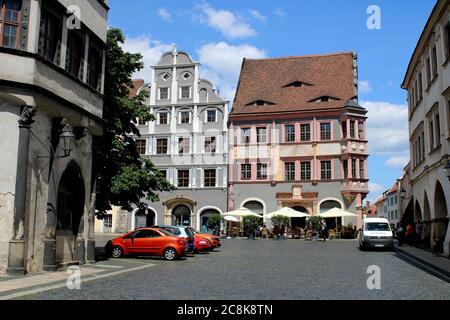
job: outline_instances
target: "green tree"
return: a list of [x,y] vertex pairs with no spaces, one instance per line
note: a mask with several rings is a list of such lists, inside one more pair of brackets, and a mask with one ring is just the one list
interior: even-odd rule
[[271,219],[274,226],[276,226],[281,227],[282,225],[289,226],[290,224],[290,218],[285,216],[279,215],[272,217],[272,219]]
[[247,216],[243,218],[244,229],[245,233],[250,237],[251,236],[255,237],[255,232],[257,228],[261,226],[262,220],[263,219],[255,216]]
[[217,214],[218,215],[213,215],[209,217],[208,218],[207,223],[207,227],[210,229],[215,230],[220,229],[220,226],[223,219],[221,216]]
[[307,221],[309,226],[312,230],[316,232],[320,230],[321,228],[322,217],[318,216],[311,216]]
[[95,205],[98,217],[102,218],[107,211],[113,206],[118,206],[126,210],[131,210],[134,206],[143,207],[142,199],[154,202],[160,200],[156,192],[173,190],[174,188],[156,168],[150,160],[139,155],[133,136],[141,136],[136,124],[136,119],[140,118],[146,121],[154,121],[154,117],[144,103],[148,95],[145,91],[134,97],[129,97],[129,91],[133,86],[132,75],[143,68],[142,55],[124,52],[120,45],[126,41],[120,29],[108,29],[106,59],[104,103],[104,134],[95,144],[98,152],[96,168],[97,172]]

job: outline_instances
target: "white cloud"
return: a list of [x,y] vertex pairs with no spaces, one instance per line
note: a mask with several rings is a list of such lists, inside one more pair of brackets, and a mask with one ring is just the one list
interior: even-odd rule
[[370,153],[376,155],[405,156],[409,151],[408,111],[406,104],[402,105],[393,104],[388,102],[362,101],[360,104],[368,110],[367,131],[368,136]]
[[369,182],[369,191],[372,193],[381,193],[385,191],[386,189],[383,185],[372,182]]
[[264,15],[257,10],[249,10],[250,15],[254,18],[261,21],[261,22],[266,23],[267,21],[267,16]]
[[209,80],[217,86],[220,90],[222,97],[227,99],[233,101],[241,67],[243,58],[262,58],[266,57],[266,51],[262,50],[250,45],[245,44],[236,46],[228,44],[224,42],[219,42],[217,43],[209,43],[202,46],[198,51],[199,59],[203,66],[202,71],[202,77]]
[[156,64],[159,60],[162,54],[173,49],[173,44],[166,44],[159,41],[153,40],[148,36],[145,35],[134,38],[128,38],[125,42],[122,47],[125,51],[132,53],[140,53],[143,55],[144,67],[145,68],[133,75],[134,78],[144,79],[146,82],[150,82],[152,78],[151,66]]
[[168,22],[172,22],[172,16],[168,10],[164,8],[160,8],[158,11],[158,16],[159,16],[164,20]]
[[281,8],[277,6],[274,10],[273,13],[275,15],[281,17],[285,17],[286,15],[286,14]]
[[399,156],[394,156],[387,160],[386,163],[387,166],[393,169],[402,169],[407,165],[410,160],[410,156],[408,155],[397,155]]
[[249,37],[256,36],[256,31],[239,16],[230,11],[224,10],[217,10],[207,3],[205,3],[199,6],[200,9],[205,16],[200,17],[200,22],[204,23],[213,28],[219,31],[226,37],[232,39]]
[[359,81],[359,91],[362,93],[372,93],[373,91],[373,89],[369,81],[361,80],[363,81]]

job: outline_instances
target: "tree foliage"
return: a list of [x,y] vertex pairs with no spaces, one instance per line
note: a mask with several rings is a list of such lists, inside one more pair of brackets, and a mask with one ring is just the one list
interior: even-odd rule
[[97,190],[96,203],[97,215],[101,218],[113,206],[118,206],[130,211],[134,206],[143,207],[142,199],[154,202],[159,200],[157,192],[162,191],[170,191],[175,188],[162,175],[148,158],[141,157],[137,150],[134,136],[141,137],[137,125],[137,117],[147,121],[154,121],[154,117],[144,102],[148,97],[147,93],[143,91],[135,97],[129,97],[130,90],[133,86],[132,75],[143,68],[142,55],[124,52],[120,45],[126,41],[120,29],[108,29],[107,42],[105,81],[104,118],[106,122],[104,126],[104,136],[98,141],[97,183]]
[[261,226],[262,222],[262,218],[261,218],[254,216],[247,216],[243,218],[244,229],[245,233],[249,235],[253,234],[254,235],[257,228]]
[[282,225],[287,226],[291,225],[290,224],[290,218],[285,216],[279,215],[272,217],[272,219],[271,219],[274,226],[276,226],[281,227]]
[[311,216],[307,221],[308,224],[310,229],[311,229],[314,231],[319,231],[321,228],[322,217],[318,216]]

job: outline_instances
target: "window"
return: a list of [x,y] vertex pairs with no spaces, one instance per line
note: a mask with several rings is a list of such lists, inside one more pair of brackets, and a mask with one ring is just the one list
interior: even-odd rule
[[355,179],[356,177],[356,159],[352,159],[352,178]]
[[343,164],[344,178],[347,179],[348,179],[348,160],[343,160]]
[[259,163],[257,165],[257,179],[259,180],[263,180],[267,179],[267,164]]
[[363,122],[359,122],[358,125],[358,135],[359,139],[362,139],[360,140],[364,139],[364,124]]
[[430,57],[427,57],[426,62],[426,70],[427,82],[427,86],[430,86],[431,82],[431,64]]
[[189,124],[190,122],[190,112],[188,111],[184,111],[180,112],[180,123],[183,124]]
[[136,140],[136,147],[138,154],[143,155],[147,154],[146,153],[146,140]]
[[47,60],[59,66],[60,60],[60,56],[62,33],[62,20],[60,16],[59,16],[51,10],[44,7],[42,7],[41,16],[40,30],[39,41],[39,54]]
[[207,122],[209,123],[216,122],[217,120],[217,115],[216,110],[208,110],[207,113]]
[[300,135],[301,141],[310,141],[311,139],[311,125],[309,124],[301,124],[300,127]]
[[169,98],[169,88],[160,88],[159,91],[159,96],[160,100],[168,100]]
[[436,143],[437,147],[441,145],[441,134],[440,121],[440,117],[439,113],[436,113],[435,116],[435,122],[436,130],[435,128],[436,138]]
[[295,126],[293,125],[286,125],[285,128],[285,142],[295,142]]
[[216,137],[205,137],[205,144],[204,148],[206,153],[212,153],[212,154],[216,152]]
[[185,187],[189,187],[189,180],[190,174],[189,170],[178,170],[178,187],[182,187],[181,188]]
[[184,99],[190,99],[190,86],[185,86],[181,87],[181,98]]
[[289,162],[285,163],[285,180],[288,181],[295,181],[295,162]]
[[331,140],[331,124],[329,123],[321,123],[320,126],[321,140],[325,141],[327,140]]
[[445,33],[446,51],[446,57],[447,59],[450,58],[450,21],[448,21],[445,27]]
[[167,179],[167,170],[163,169],[160,169],[159,171],[161,174],[163,178]]
[[429,123],[430,137],[430,151],[432,151],[434,149],[435,143],[434,125],[432,118]]
[[168,152],[168,139],[166,138],[162,139],[157,139],[157,154],[167,154]]
[[365,179],[365,162],[364,160],[360,160],[359,164],[360,166],[360,179]]
[[20,22],[21,0],[0,0],[0,28],[1,34],[0,43],[3,47],[14,48],[18,48],[19,40]]
[[162,125],[167,125],[168,123],[168,112],[160,112],[159,115],[159,124]]
[[208,170],[204,170],[204,186],[207,187],[215,187],[216,185],[216,170],[214,169],[206,169]]
[[433,78],[437,76],[437,69],[438,71],[437,64],[437,50],[435,45],[432,49],[432,66]]
[[79,31],[75,30],[68,30],[67,50],[66,57],[66,70],[73,75],[78,78],[82,80],[83,78],[83,71],[84,49],[85,46],[84,41],[84,36]]
[[244,144],[249,144],[250,142],[251,136],[251,132],[250,128],[242,128],[241,131],[241,143]]
[[98,47],[93,44],[93,40],[91,40],[89,47],[88,65],[87,72],[87,81],[90,86],[96,90],[100,90],[101,86],[102,63],[103,59],[103,53]]
[[188,138],[179,138],[178,144],[178,148],[179,154],[189,154],[190,152],[190,139]]
[[112,214],[108,214],[104,216],[103,224],[104,228],[112,228]]
[[301,180],[311,180],[311,162],[301,162]]
[[267,139],[266,130],[266,128],[257,128],[257,143],[266,143]]
[[146,125],[146,121],[144,119],[140,118],[138,118],[138,125]]
[[421,147],[422,159],[420,160],[424,160],[425,158],[425,134],[422,130],[421,136],[421,140],[422,142]]
[[420,71],[418,78],[418,89],[419,93],[418,98],[419,100],[422,99],[423,95],[423,87],[422,74]]
[[324,180],[331,180],[332,178],[331,165],[331,161],[321,161],[321,179]]
[[251,164],[245,163],[247,164],[241,164],[241,180],[251,180]]
[[348,133],[347,128],[347,121],[343,121],[342,123],[342,127],[343,137],[344,139],[347,138]]
[[356,137],[355,132],[355,121],[350,121],[350,136],[351,138],[355,138]]

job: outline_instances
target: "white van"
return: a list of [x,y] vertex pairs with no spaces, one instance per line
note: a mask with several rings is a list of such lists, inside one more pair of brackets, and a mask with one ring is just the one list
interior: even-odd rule
[[370,247],[379,247],[394,248],[393,233],[390,225],[388,220],[384,218],[367,218],[363,220],[363,225],[359,233],[359,246],[360,250]]

